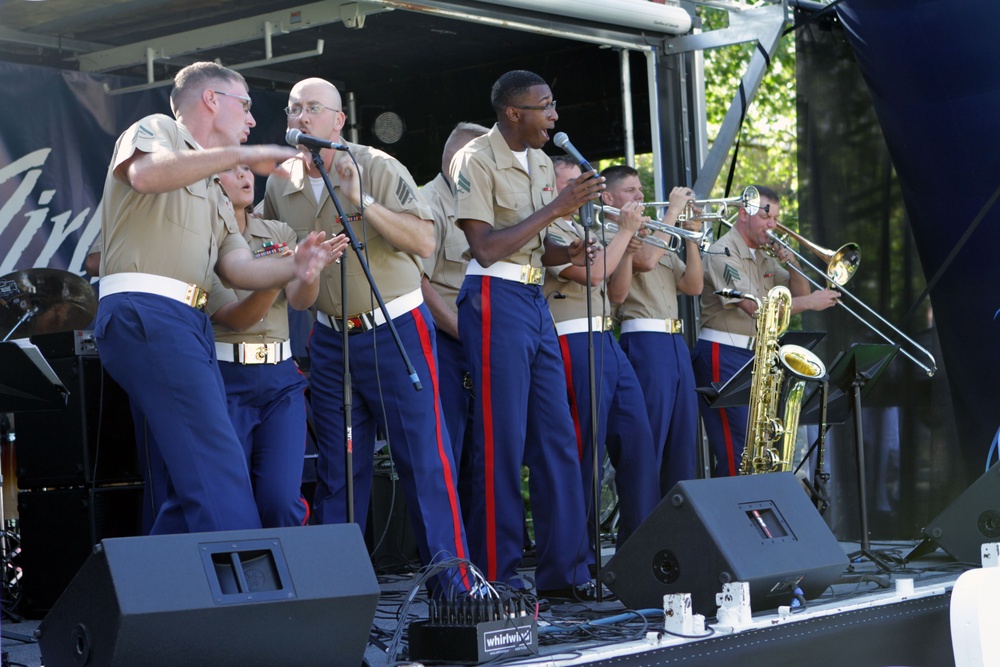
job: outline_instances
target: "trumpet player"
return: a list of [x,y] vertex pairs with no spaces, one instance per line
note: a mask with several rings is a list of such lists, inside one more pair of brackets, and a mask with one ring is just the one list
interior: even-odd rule
[[[605,278],[613,272],[626,255],[641,222],[642,205],[633,202],[623,205],[619,219],[619,231],[608,241],[603,254],[591,268],[589,291],[586,268],[570,264],[547,267],[543,289],[551,310],[565,368],[566,386],[576,434],[576,444],[581,466],[585,505],[590,513],[593,509],[594,420],[590,392],[595,392],[598,461],[603,461],[605,445],[615,470],[621,517],[617,539],[620,546],[648,516],[660,499],[658,477],[650,463],[656,456],[648,416],[643,408],[643,393],[637,375],[618,343],[612,330],[611,307],[606,295]],[[546,237],[553,243],[566,246],[585,237],[584,227],[570,218],[558,218],[549,224]],[[552,157],[556,175],[556,190],[561,190],[582,174],[579,165],[567,156]],[[592,339],[594,354],[594,386],[590,385],[589,335]],[[586,523],[593,543],[593,518]],[[588,297],[591,318],[588,322]]]
[[[739,208],[736,221],[730,230],[711,246],[705,257],[705,277],[701,300],[701,328],[693,358],[695,376],[698,386],[709,386],[713,383],[724,383],[753,358],[756,332],[755,315],[758,306],[754,300],[725,298],[714,293],[719,290],[733,289],[761,299],[776,285],[787,286],[792,295],[792,312],[825,310],[835,304],[840,293],[829,289],[812,291],[804,276],[795,271],[789,272],[784,265],[799,266],[793,253],[781,243],[772,249],[768,233],[776,229],[780,207],[779,197],[771,188],[756,186],[760,199],[758,208],[744,203]],[[734,476],[738,472],[746,439],[748,407],[712,408],[702,400],[699,407],[715,462],[714,476]]]
[[[700,249],[694,241],[685,239],[687,261],[658,245],[644,243],[639,251],[621,263],[609,286],[609,298],[620,305],[618,312],[621,322],[620,344],[635,370],[641,384],[654,438],[655,468],[658,472],[660,495],[665,495],[676,482],[695,477],[697,458],[697,402],[690,350],[683,336],[684,324],[678,315],[677,294],[701,295],[703,275]],[[642,202],[644,198],[638,171],[623,165],[609,167],[602,172],[606,179],[605,205],[621,208],[630,202]],[[690,188],[676,187],[671,192],[663,223],[672,226],[695,194]],[[701,223],[690,218],[682,224],[690,231],[700,231]],[[656,236],[669,240],[665,232],[656,231]]]

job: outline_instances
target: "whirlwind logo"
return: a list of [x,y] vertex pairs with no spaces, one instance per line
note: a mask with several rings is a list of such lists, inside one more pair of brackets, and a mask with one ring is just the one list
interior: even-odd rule
[[[58,191],[49,188],[38,193],[32,209],[32,196],[41,178],[46,161],[52,148],[44,148],[25,155],[0,170],[0,188],[8,188],[10,183],[16,183],[13,192],[0,209],[0,236],[7,238],[16,235],[5,256],[0,256],[0,276],[21,268],[26,268],[29,260],[32,268],[50,267],[58,250],[69,240],[77,238],[68,270],[83,276],[83,263],[90,246],[100,231],[100,204],[96,206],[92,214],[89,207],[78,213],[64,211],[50,217],[49,204]],[[42,243],[42,249],[32,261],[28,256],[29,249],[35,248]]]

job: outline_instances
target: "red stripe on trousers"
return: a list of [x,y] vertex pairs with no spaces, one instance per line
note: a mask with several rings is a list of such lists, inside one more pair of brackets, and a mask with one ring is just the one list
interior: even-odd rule
[[[736,476],[734,447],[733,444],[733,437],[729,423],[728,415],[725,408],[719,408],[726,450],[727,462],[730,476]],[[712,372],[713,382],[720,382],[721,373],[720,356],[720,343],[712,342]]]
[[[438,370],[435,362],[429,329],[419,308],[412,311],[420,340],[422,351],[429,370],[434,400],[435,430],[438,457],[442,467],[442,479],[447,493],[454,537],[454,554],[461,559],[467,559],[468,555],[461,540],[462,525],[452,467],[444,447],[439,384]],[[466,589],[471,589],[467,568],[463,565],[460,569]]]
[[579,417],[575,391],[573,380],[571,356],[566,336],[560,336],[559,340],[562,357],[564,365],[568,397],[576,438],[578,453],[578,459],[582,463],[583,457],[582,434]]
[[490,363],[491,306],[490,295],[491,278],[484,275],[481,279],[482,321],[482,385],[479,392],[482,399],[484,427],[484,481],[486,520],[485,530],[487,563],[487,579],[494,582],[497,578],[497,553],[495,485],[493,422]]

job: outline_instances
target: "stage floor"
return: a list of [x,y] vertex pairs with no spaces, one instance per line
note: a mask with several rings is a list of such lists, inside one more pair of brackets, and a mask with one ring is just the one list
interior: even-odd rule
[[[558,603],[538,613],[539,645],[538,655],[507,659],[507,663],[556,666],[585,664],[622,666],[683,665],[823,665],[936,667],[953,664],[950,639],[949,608],[952,587],[960,574],[968,569],[939,550],[908,563],[902,562],[916,544],[909,542],[880,542],[870,545],[883,562],[882,568],[866,558],[853,561],[840,579],[801,610],[784,614],[774,611],[754,613],[751,619],[730,619],[725,623],[711,617],[689,638],[664,632],[664,616],[647,611],[641,614],[628,612],[610,593],[603,603]],[[364,660],[371,667],[381,667],[408,660],[406,635],[398,630],[428,616],[425,594],[419,592],[408,606],[416,576],[412,574],[379,575],[381,596]],[[10,665],[41,666],[40,646],[31,639],[39,621],[4,621],[2,648]],[[858,543],[840,543],[847,555],[859,551]],[[289,647],[288,666],[296,665],[294,647]]]

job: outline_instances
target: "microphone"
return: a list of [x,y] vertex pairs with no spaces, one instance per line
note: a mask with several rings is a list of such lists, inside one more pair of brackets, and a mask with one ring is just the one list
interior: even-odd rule
[[302,133],[299,129],[289,129],[286,134],[285,139],[287,144],[294,147],[301,145],[311,149],[324,148],[345,151],[349,151],[349,148],[345,145]]
[[731,255],[729,248],[725,248],[721,251],[710,251],[706,250],[701,254],[705,255],[707,254],[710,255],[722,255],[730,257]]
[[753,298],[752,296],[740,291],[726,288],[727,289],[723,289],[715,291],[714,294],[722,296],[727,298],[744,299],[749,299]]
[[573,145],[565,132],[558,132],[553,139],[555,145],[562,149],[567,154],[577,161],[582,171],[587,172],[595,170],[590,164]]

